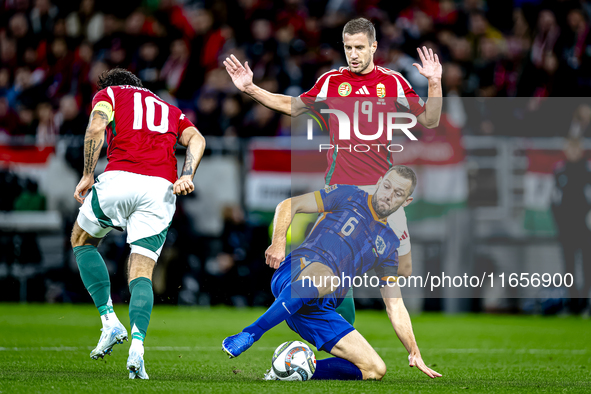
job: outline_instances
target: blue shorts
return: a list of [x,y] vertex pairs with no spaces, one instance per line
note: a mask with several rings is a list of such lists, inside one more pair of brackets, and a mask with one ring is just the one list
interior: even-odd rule
[[[315,299],[307,303],[297,312],[286,319],[288,326],[305,340],[312,344],[319,350],[330,352],[335,345],[346,335],[354,330],[354,327],[349,323],[339,314],[335,310],[338,305],[337,299],[329,296],[321,298]],[[271,287],[274,296],[278,297],[282,290],[292,282],[292,276],[295,280],[300,274],[296,272],[299,268],[299,264],[293,264],[293,268],[289,257],[272,276]],[[292,267],[294,271],[292,274]]]

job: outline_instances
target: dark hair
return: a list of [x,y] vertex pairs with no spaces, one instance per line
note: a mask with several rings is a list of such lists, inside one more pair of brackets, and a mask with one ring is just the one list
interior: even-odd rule
[[415,172],[411,168],[404,165],[394,165],[384,174],[383,178],[385,178],[389,173],[394,171],[402,177],[411,181],[411,186],[410,191],[407,197],[413,193],[417,183],[417,178]]
[[113,69],[105,71],[99,76],[97,85],[100,91],[101,90],[107,87],[112,86],[127,85],[139,87],[143,87],[141,80],[131,72],[125,69],[119,68],[118,67]]
[[343,40],[345,34],[354,35],[354,34],[363,33],[367,36],[370,45],[376,41],[376,31],[374,26],[372,22],[364,18],[357,18],[351,20],[347,22],[343,29]]

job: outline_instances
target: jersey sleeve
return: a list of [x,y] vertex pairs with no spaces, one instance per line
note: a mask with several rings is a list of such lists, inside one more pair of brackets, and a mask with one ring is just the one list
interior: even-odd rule
[[97,92],[93,99],[92,104],[92,111],[99,110],[106,113],[109,119],[112,120],[114,111],[113,106],[113,102],[106,89],[102,89],[101,91]]
[[318,213],[329,212],[335,210],[348,202],[348,198],[352,196],[358,189],[352,186],[342,185],[335,184],[327,187],[324,189],[314,192],[318,208]]
[[405,78],[398,74],[392,76],[396,79],[397,87],[397,99],[396,104],[400,112],[409,112],[416,116],[420,115],[425,109],[425,102],[418,95],[414,90],[410,84]]
[[315,102],[320,101],[324,101],[327,97],[328,84],[330,76],[335,70],[331,70],[320,77],[309,91],[302,93],[299,97],[304,103],[307,107],[313,106]]
[[93,99],[92,104],[93,109],[94,107],[98,102],[104,101],[108,103],[113,107],[113,103],[111,98],[108,93],[106,88],[105,88],[96,93]]
[[403,207],[398,209],[398,210],[388,217],[388,223],[395,233],[399,238],[400,244],[398,248],[398,255],[401,256],[408,254],[411,250],[410,238],[405,211]]
[[389,284],[389,283],[396,282],[398,277],[398,251],[396,250],[384,261],[379,266],[374,269],[379,278],[380,286],[383,287]]
[[410,253],[411,249],[410,236],[408,235],[408,231],[407,231],[403,233],[403,235],[399,238],[400,242],[400,245],[398,249],[399,255],[403,256],[409,253]]
[[180,138],[184,130],[190,127],[195,127],[195,125],[184,115],[186,114],[181,113],[179,120],[178,138]]

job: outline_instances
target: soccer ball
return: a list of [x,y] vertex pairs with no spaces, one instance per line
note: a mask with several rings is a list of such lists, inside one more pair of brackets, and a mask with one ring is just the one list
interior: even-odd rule
[[311,379],[316,369],[316,359],[314,353],[305,343],[298,341],[291,341],[281,344],[275,351],[272,360],[272,367],[274,372],[279,379],[285,381],[305,381]]

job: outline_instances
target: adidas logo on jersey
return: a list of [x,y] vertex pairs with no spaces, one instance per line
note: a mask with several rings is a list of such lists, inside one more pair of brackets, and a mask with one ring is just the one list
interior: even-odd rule
[[368,95],[370,94],[366,86],[365,85],[357,91],[356,90],[356,94]]
[[406,231],[404,231],[403,235],[398,239],[401,241],[405,239],[408,238],[408,235]]

